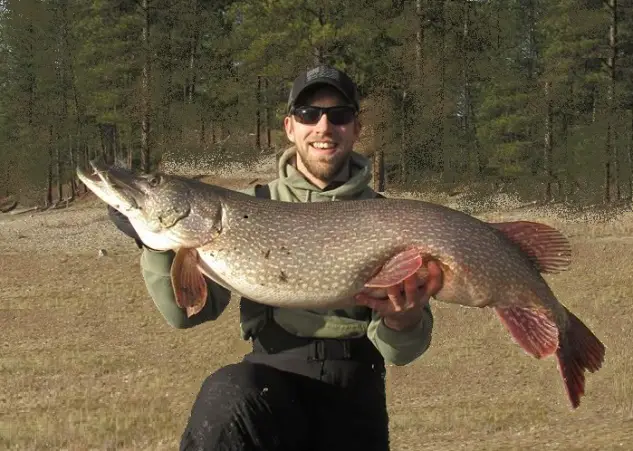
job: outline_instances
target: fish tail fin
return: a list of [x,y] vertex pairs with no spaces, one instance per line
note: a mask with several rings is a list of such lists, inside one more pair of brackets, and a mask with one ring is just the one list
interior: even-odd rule
[[565,333],[561,335],[561,342],[556,354],[558,361],[560,373],[564,381],[567,394],[574,409],[580,405],[580,397],[584,395],[585,379],[585,370],[593,373],[601,368],[605,353],[605,347],[586,325],[565,307],[568,321]]

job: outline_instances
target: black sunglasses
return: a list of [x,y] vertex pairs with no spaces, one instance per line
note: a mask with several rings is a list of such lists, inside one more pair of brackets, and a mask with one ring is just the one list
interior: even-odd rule
[[301,106],[297,107],[293,107],[291,112],[301,124],[314,125],[320,120],[323,114],[327,114],[327,119],[334,125],[344,125],[349,123],[356,117],[356,111],[354,107],[350,106],[318,107],[312,106]]

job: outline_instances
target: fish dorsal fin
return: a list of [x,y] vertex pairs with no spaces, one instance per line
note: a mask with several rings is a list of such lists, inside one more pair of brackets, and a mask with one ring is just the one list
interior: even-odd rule
[[199,256],[196,249],[180,248],[176,253],[171,269],[171,278],[177,305],[186,311],[187,317],[190,317],[200,312],[206,303],[207,295],[207,283],[198,267]]
[[557,230],[544,224],[525,221],[514,221],[516,222],[488,223],[493,227],[497,229],[518,246],[533,262],[541,273],[557,273],[569,269],[571,262],[571,245],[565,236]]

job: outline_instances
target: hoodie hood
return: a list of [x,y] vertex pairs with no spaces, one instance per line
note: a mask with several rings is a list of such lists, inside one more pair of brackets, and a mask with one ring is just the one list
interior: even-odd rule
[[369,159],[355,152],[351,152],[350,163],[350,171],[351,177],[341,185],[325,191],[314,185],[297,170],[292,161],[296,154],[296,149],[293,145],[285,151],[279,159],[278,168],[279,173],[278,186],[280,197],[289,200],[293,198],[302,202],[313,201],[324,201],[345,200],[367,198],[372,198],[376,195],[369,185],[372,177],[371,164]]

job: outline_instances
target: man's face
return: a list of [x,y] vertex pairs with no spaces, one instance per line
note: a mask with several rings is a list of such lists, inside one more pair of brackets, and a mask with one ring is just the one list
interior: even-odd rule
[[[306,170],[319,180],[327,182],[333,179],[347,161],[360,132],[360,124],[356,117],[347,124],[339,125],[332,124],[324,113],[317,123],[311,125],[302,123],[293,116],[287,116],[284,121],[285,129],[289,140],[294,143],[297,149],[297,157],[303,165]],[[325,86],[315,91],[297,106],[313,106],[324,107],[341,106],[350,104],[333,88]]]

